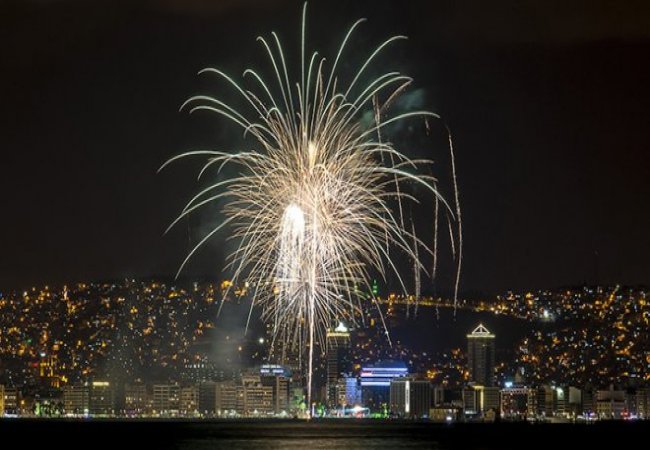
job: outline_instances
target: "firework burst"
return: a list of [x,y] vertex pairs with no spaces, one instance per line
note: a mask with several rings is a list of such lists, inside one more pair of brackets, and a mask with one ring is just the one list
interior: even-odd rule
[[[405,226],[403,203],[418,202],[408,185],[419,185],[429,192],[435,201],[436,221],[434,241],[437,247],[438,204],[452,220],[460,217],[457,195],[452,206],[438,193],[436,181],[432,176],[422,174],[421,167],[430,165],[431,161],[411,159],[382,137],[382,130],[393,123],[411,118],[439,118],[435,113],[415,110],[389,117],[390,105],[411,82],[410,78],[397,72],[387,72],[361,85],[367,68],[382,50],[404,36],[394,36],[383,42],[361,64],[349,83],[344,85],[336,72],[351,35],[364,19],[355,22],[345,36],[331,67],[315,51],[306,59],[305,46],[306,4],[302,16],[300,80],[292,84],[279,37],[273,32],[271,40],[258,37],[270,60],[275,75],[269,84],[255,70],[247,69],[242,76],[249,81],[247,88],[217,68],[206,68],[199,73],[219,77],[240,95],[246,105],[246,110],[238,110],[220,99],[208,96],[196,96],[187,100],[181,109],[214,112],[242,128],[245,137],[255,143],[253,150],[233,152],[219,151],[190,151],[171,158],[163,166],[182,158],[197,156],[206,158],[199,177],[212,167],[219,171],[230,165],[237,166],[236,175],[217,180],[192,198],[169,228],[201,207],[216,202],[222,205],[223,221],[200,240],[183,261],[179,273],[197,250],[220,230],[228,228],[237,246],[228,258],[226,270],[231,273],[233,285],[247,281],[252,292],[253,304],[261,307],[263,319],[272,324],[273,348],[308,350],[307,397],[310,406],[314,344],[323,341],[325,330],[336,320],[355,322],[360,315],[363,302],[376,301],[369,293],[373,273],[394,273],[405,293],[407,284],[392,257],[397,248],[412,261],[418,299],[421,273],[428,273],[420,258],[422,253],[432,254],[437,265],[435,253],[417,236],[412,222]],[[360,119],[369,110],[375,121],[368,124]],[[455,248],[455,254],[460,266],[460,248]],[[461,239],[452,234],[452,241]]]

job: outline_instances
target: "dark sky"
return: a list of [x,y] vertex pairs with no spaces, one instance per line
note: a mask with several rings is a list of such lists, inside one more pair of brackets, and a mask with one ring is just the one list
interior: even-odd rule
[[[650,156],[650,8],[647,1],[435,1],[311,1],[309,12],[310,42],[324,53],[331,52],[357,17],[367,17],[350,56],[360,58],[391,33],[407,34],[409,41],[390,51],[383,64],[415,76],[414,91],[425,107],[443,115],[454,133],[465,228],[465,267],[461,283],[464,291],[498,292],[509,288],[528,289],[589,282],[620,283],[650,283]],[[156,169],[167,158],[181,151],[231,139],[222,122],[213,117],[188,117],[177,109],[189,95],[218,89],[195,73],[205,66],[218,66],[236,75],[264,57],[254,37],[277,29],[289,48],[297,48],[301,1],[152,0],[115,2],[7,0],[0,3],[0,185],[2,213],[0,225],[0,288],[18,288],[34,284],[174,273],[188,248],[188,239],[196,240],[208,219],[199,216],[164,238],[161,233],[196,188],[193,165],[181,164],[157,176]],[[188,275],[214,273],[220,265],[221,244],[215,242],[189,266]]]

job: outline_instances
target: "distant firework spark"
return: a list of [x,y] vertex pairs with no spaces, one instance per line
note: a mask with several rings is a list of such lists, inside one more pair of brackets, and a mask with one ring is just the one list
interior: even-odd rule
[[[270,85],[255,70],[247,69],[242,76],[250,81],[250,90],[220,70],[208,67],[198,73],[216,75],[233,88],[245,101],[247,110],[239,110],[216,98],[201,95],[190,98],[181,106],[192,112],[204,110],[216,113],[242,128],[245,139],[252,139],[256,148],[247,152],[191,151],[172,157],[160,169],[179,159],[191,156],[208,157],[198,177],[212,167],[220,171],[228,165],[237,166],[236,175],[223,177],[202,190],[191,199],[169,228],[197,209],[214,202],[223,205],[224,220],[201,239],[182,262],[179,273],[198,249],[219,231],[228,227],[238,246],[229,256],[226,270],[231,272],[233,284],[249,283],[254,305],[261,306],[263,320],[272,325],[272,348],[293,349],[301,353],[308,348],[307,404],[311,405],[313,353],[316,339],[323,344],[326,329],[339,319],[353,324],[361,314],[363,302],[373,301],[371,272],[394,273],[405,293],[407,285],[393,259],[396,248],[414,263],[416,304],[420,289],[420,273],[429,273],[420,260],[422,253],[433,255],[435,274],[439,203],[448,218],[454,253],[458,266],[455,288],[457,293],[461,259],[460,212],[453,167],[454,203],[450,205],[439,193],[435,177],[418,173],[421,167],[430,165],[432,161],[411,159],[382,138],[382,129],[396,122],[411,118],[440,118],[436,114],[426,111],[411,111],[386,118],[391,104],[413,80],[397,72],[388,72],[362,85],[361,80],[368,67],[388,45],[406,37],[394,35],[375,49],[345,85],[336,71],[352,34],[365,19],[359,20],[349,29],[330,68],[326,69],[325,60],[315,52],[305,59],[305,4],[302,17],[300,81],[292,84],[280,40],[274,31],[271,41],[258,37],[270,59],[275,77]],[[423,187],[433,196],[436,214],[433,251],[416,235],[413,221],[404,219],[405,203],[419,203],[407,187],[414,184]],[[369,112],[375,120],[367,124],[361,118]],[[451,226],[451,220],[456,220],[456,232]]]

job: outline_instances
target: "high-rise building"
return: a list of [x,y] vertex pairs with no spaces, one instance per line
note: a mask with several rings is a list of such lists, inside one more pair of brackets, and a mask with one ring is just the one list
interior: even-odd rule
[[390,411],[392,415],[405,418],[420,418],[428,416],[431,405],[432,396],[431,391],[431,383],[427,380],[416,380],[409,377],[400,377],[392,380],[390,384]]
[[495,350],[495,335],[488,331],[486,327],[480,324],[467,336],[468,342],[468,365],[470,381],[472,381],[479,385],[489,387],[494,386]]
[[92,416],[110,416],[114,414],[115,404],[115,397],[114,390],[109,381],[95,381],[90,384],[89,399],[89,414]]
[[342,322],[334,329],[328,330],[326,336],[326,353],[327,357],[326,361],[327,367],[326,393],[328,406],[335,407],[340,404],[336,394],[336,389],[339,379],[349,373],[351,369],[350,352],[350,334],[349,330]]
[[362,367],[360,378],[363,406],[367,407],[372,413],[380,413],[387,412],[390,400],[390,383],[394,378],[403,377],[408,375],[408,370],[405,363],[401,361],[385,360],[372,365]]
[[179,411],[180,391],[180,386],[177,384],[153,384],[153,410],[155,414],[162,415],[177,415]]
[[4,416],[4,410],[5,412],[4,404],[5,394],[4,385],[1,385],[0,383],[0,417]]

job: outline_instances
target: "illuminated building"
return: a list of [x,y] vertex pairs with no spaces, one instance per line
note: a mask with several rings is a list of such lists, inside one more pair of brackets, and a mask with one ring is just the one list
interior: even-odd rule
[[87,383],[82,384],[73,384],[64,387],[63,395],[64,409],[66,415],[77,416],[87,416],[90,411],[90,388]]
[[[240,393],[237,386],[234,381],[224,381],[216,383],[215,396],[215,413],[220,416],[224,416],[236,414],[238,407],[238,397]],[[243,397],[243,392],[241,392],[241,393]],[[243,405],[243,398],[242,403]]]
[[478,407],[478,412],[485,416],[488,412],[497,413],[500,409],[500,390],[498,387],[488,386],[483,386],[475,385],[474,388],[477,393]]
[[550,385],[545,385],[529,390],[528,401],[528,408],[529,412],[532,416],[543,417],[549,417],[553,415],[554,405],[554,390]]
[[260,379],[262,386],[271,387],[273,396],[273,409],[276,414],[284,413],[288,413],[289,409],[290,397],[291,375],[290,371],[279,365],[267,365],[262,366],[260,369]]
[[106,381],[95,381],[90,384],[89,401],[89,414],[92,416],[110,416],[114,414],[115,404],[115,395],[114,390],[110,383]]
[[350,371],[351,367],[350,356],[350,335],[349,330],[342,322],[335,329],[327,331],[326,337],[327,355],[326,360],[327,368],[326,393],[328,406],[335,407],[339,405],[336,389],[339,379]]
[[220,416],[230,416],[234,415],[247,416],[256,416],[273,414],[275,410],[273,391],[273,387],[263,385],[260,375],[243,375],[239,384],[231,381],[218,383],[216,390],[216,402],[215,404],[216,414]]
[[5,399],[5,392],[4,385],[0,384],[0,416],[1,418],[4,414],[5,409],[4,405]]
[[428,416],[431,405],[431,383],[427,380],[417,380],[407,377],[399,377],[390,381],[390,414],[396,416],[406,418],[420,418]]
[[372,365],[362,367],[360,379],[362,394],[362,403],[373,413],[380,413],[387,412],[390,399],[390,386],[391,382],[394,378],[403,377],[408,375],[408,369],[403,361],[385,360]]
[[436,422],[445,422],[447,423],[454,422],[460,419],[462,411],[459,407],[451,405],[441,405],[443,404],[432,407],[429,411],[429,420]]
[[626,408],[625,401],[625,391],[619,390],[615,390],[611,385],[609,390],[597,390],[597,414],[602,419],[621,419]]
[[177,415],[179,411],[180,391],[180,386],[177,384],[153,384],[153,408],[154,414],[163,415]]
[[485,326],[479,324],[471,333],[467,335],[468,343],[468,365],[470,381],[472,381],[479,385],[489,387],[494,385],[495,349],[495,335],[489,332]]
[[508,419],[522,420],[527,417],[528,409],[528,389],[524,387],[508,386],[501,390],[501,417]]
[[644,419],[650,419],[650,388],[639,388],[636,393],[636,397],[637,413],[638,417]]
[[462,399],[463,411],[466,416],[476,415],[480,412],[479,405],[478,392],[472,387],[467,387],[462,390]]
[[360,405],[362,401],[361,392],[359,381],[356,377],[349,376],[347,377],[342,377],[338,379],[336,391],[337,401],[338,405],[351,406]]
[[210,361],[205,357],[201,357],[198,361],[189,362],[184,365],[181,371],[181,379],[186,382],[197,383],[205,381],[218,380],[222,380],[229,376],[225,371],[221,369],[214,363]]
[[238,386],[238,412],[245,416],[253,416],[270,414],[274,412],[273,391],[273,387],[262,385],[261,377],[254,375],[242,376],[242,381],[241,386]]
[[124,389],[125,397],[125,414],[128,416],[138,416],[148,412],[149,400],[146,384],[140,383],[135,383],[133,384],[126,384]]
[[179,408],[181,416],[196,416],[198,412],[199,404],[199,390],[198,386],[187,386],[180,389],[179,404]]
[[57,367],[57,357],[56,355],[41,353],[40,356],[40,360],[38,364],[38,368],[40,384],[47,387],[58,388],[60,387],[60,376],[56,373]]
[[21,408],[22,394],[20,389],[16,387],[8,387],[4,386],[4,395],[3,399],[4,407],[4,413],[12,415],[19,415],[21,412]]

